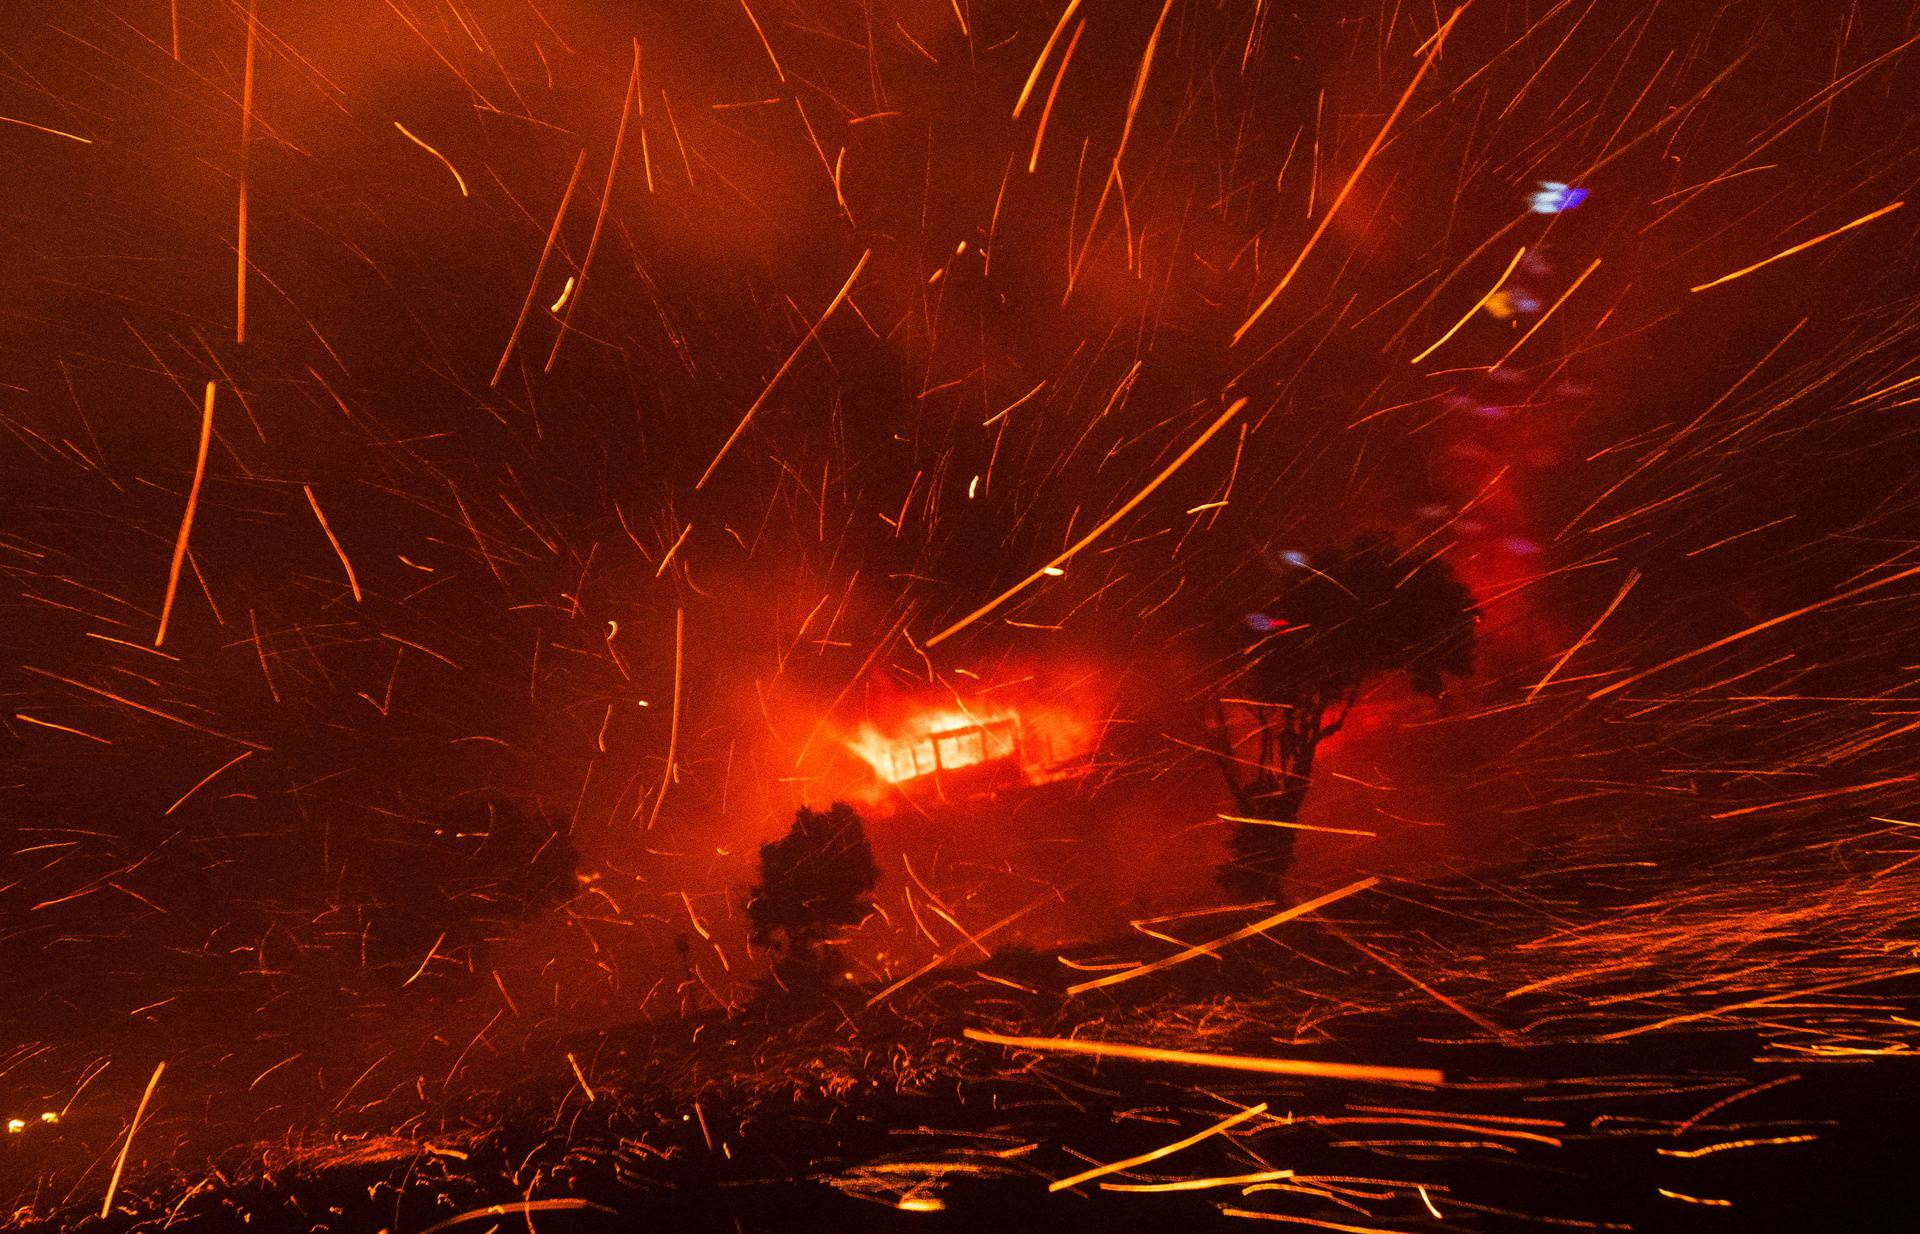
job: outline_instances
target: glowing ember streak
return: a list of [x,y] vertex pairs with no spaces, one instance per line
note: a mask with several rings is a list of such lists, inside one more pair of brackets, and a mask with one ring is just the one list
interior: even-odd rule
[[65,138],[84,144],[94,144],[92,139],[80,136],[72,133],[12,117],[0,116],[0,122],[8,123],[24,127],[45,133]]
[[1051,83],[1036,130],[1027,170],[1032,175],[1037,169],[1037,163],[1055,101],[1066,70],[1072,59],[1074,51],[1085,28],[1085,20],[1076,23],[1076,27]]
[[591,1201],[575,1198],[550,1199],[521,1201],[486,1206],[443,1220],[421,1230],[419,1234],[434,1234],[460,1224],[494,1217],[517,1214],[529,1215],[533,1213],[572,1210],[591,1210],[604,1213],[614,1213],[613,1209]]
[[1733,280],[1812,247],[1841,234],[1875,220],[1904,206],[1904,201],[1897,201],[1826,233],[1819,235],[1763,260],[1709,282],[1690,288],[1691,292],[1696,293]]
[[1655,1149],[1659,1155],[1687,1159],[1698,1158],[1726,1151],[1751,1147],[1815,1142],[1820,1137],[1810,1134],[1738,1140],[1718,1143],[1688,1150],[1661,1148]]
[[1304,903],[1290,907],[1225,936],[1190,947],[1171,956],[1070,987],[1066,990],[1070,997],[1088,990],[1118,984],[1154,972],[1160,971],[1213,952],[1221,947],[1259,934],[1277,925],[1304,915],[1377,885],[1381,880],[1377,877],[1369,877]]
[[1181,1151],[1266,1112],[1268,1106],[1264,1102],[1240,1111],[1192,1135],[1139,1155],[1092,1167],[1079,1173],[1049,1183],[1048,1192],[1057,1192],[1104,1175],[1126,1171]]
[[1274,288],[1232,336],[1231,342],[1236,345],[1271,306],[1290,283],[1322,237],[1372,159],[1384,143],[1386,136],[1429,70],[1439,57],[1447,35],[1467,6],[1457,7],[1430,41],[1431,46],[1419,69],[1302,249]]
[[244,59],[242,101],[242,122],[240,144],[240,172],[236,232],[236,342],[244,344],[246,337],[246,314],[248,226],[248,165],[250,156],[257,34],[257,0],[249,0],[247,15],[247,36]]
[[24,713],[15,713],[15,719],[49,729],[75,735],[102,744],[112,745],[110,740],[75,728],[40,719]]
[[962,1032],[966,1039],[1010,1048],[1083,1054],[1147,1062],[1156,1062],[1260,1073],[1436,1086],[1445,1083],[1443,1072],[1433,1069],[1334,1063],[1268,1057],[1191,1052],[1109,1042],[1087,1041],[1068,1038],[1009,1036],[968,1028]]
[[575,1076],[588,1101],[593,1102],[597,1099],[594,1091],[586,1079],[575,1056],[572,1052],[567,1052],[566,1057]]
[[1504,355],[1488,368],[1497,369],[1508,361],[1558,310],[1601,263],[1601,259],[1596,258],[1512,346]]
[[[647,829],[651,830],[657,818],[669,786],[675,778],[680,716],[681,688],[684,657],[684,608],[676,609],[674,679],[668,751],[662,781],[648,816]],[[687,909],[692,913],[690,901]]]
[[1588,628],[1555,662],[1530,690],[1526,697],[1529,702],[1546,686],[1559,671],[1592,637],[1617,608],[1641,577],[1639,569],[1632,569],[1620,590],[1602,613]]
[[1279,1169],[1239,1175],[1180,1180],[1162,1183],[1134,1184],[1104,1182],[1099,1185],[1102,1190],[1118,1192],[1142,1193],[1179,1192],[1228,1187],[1240,1187],[1252,1184],[1285,1180],[1296,1176],[1293,1169]]
[[1656,1188],[1659,1194],[1673,1199],[1692,1204],[1721,1207],[1732,1207],[1732,1201],[1725,1199],[1697,1197],[1669,1190],[1665,1188]]
[[195,470],[173,552],[162,610],[154,642],[155,648],[163,645],[176,595],[180,571],[186,555],[190,533],[203,480],[211,436],[215,390],[214,382],[210,381],[206,384],[203,407],[203,417],[197,452]]
[[633,44],[630,74],[624,95],[608,170],[596,218],[579,271],[573,297],[569,303],[543,369],[544,373],[551,373],[565,339],[570,331],[572,318],[582,297],[610,204],[616,181],[629,120],[639,85],[639,46],[636,39]]
[[760,24],[745,0],[740,0],[742,8],[764,48],[773,67],[781,83],[785,84],[787,79],[781,66]]
[[103,1220],[111,1213],[113,1200],[122,1176],[134,1137],[166,1065],[164,1059],[157,1064],[139,1103],[116,1161],[99,1214]]
[[1060,566],[1097,539],[1139,505],[1177,471],[1219,431],[1243,409],[1248,400],[1243,396],[1235,401],[1189,446],[1132,498],[1083,537],[1046,564],[994,599],[928,639],[923,646],[931,648],[993,611],[1038,580],[1058,571]]
[[224,739],[254,750],[264,751],[270,748],[213,729],[98,687],[27,665],[21,665],[24,671],[51,679],[181,726]]
[[1367,837],[1376,837],[1378,833],[1370,830],[1341,828],[1307,824],[1295,822],[1218,814],[1219,820],[1251,825],[1271,826],[1290,829]]
[[1012,117],[1017,119],[1029,98],[1044,65],[1051,54],[1061,34],[1079,6],[1081,0],[1071,0],[1061,15],[1028,76],[1012,112]]
[[1914,566],[1756,624],[1691,651],[1675,657],[1591,693],[1586,697],[1591,701],[1615,692],[1671,667],[1807,614],[1890,584],[1920,574],[1920,566]]
[[394,126],[401,134],[436,158],[452,175],[463,198],[470,196],[463,178],[455,167],[442,153],[410,131],[400,121],[394,120]]
[[846,280],[827,307],[814,322],[769,381],[716,454],[694,487],[697,492],[704,486],[782,378],[796,361],[804,349],[817,335],[820,329],[846,299],[856,281],[872,255],[872,249],[865,250]]
[[1361,1226],[1295,1215],[1258,1211],[1223,1205],[1219,1210],[1224,1215],[1295,1224],[1333,1231],[1343,1234],[1400,1234],[1400,1232],[1383,1227]]
[[203,787],[223,772],[250,756],[255,751],[247,750],[214,770],[197,782],[162,813],[169,816]]
[[1527,250],[1522,246],[1496,281],[1468,311],[1434,342],[1410,360],[1410,364],[1418,364],[1444,344],[1469,321],[1495,296],[1524,256]]
[[327,521],[325,516],[310,485],[303,485],[303,489],[320,526],[344,568],[354,601],[358,603],[362,601],[362,594],[354,569],[343,548]]
[[[537,295],[539,286],[556,243],[562,222],[584,166],[586,152],[583,148],[577,157],[538,260],[528,291],[495,371],[489,383],[490,387],[497,387]],[[570,292],[575,282],[571,275],[566,286]],[[554,312],[560,307],[556,301]]]

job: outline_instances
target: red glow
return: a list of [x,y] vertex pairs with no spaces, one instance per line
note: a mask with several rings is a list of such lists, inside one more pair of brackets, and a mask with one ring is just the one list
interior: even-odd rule
[[995,704],[922,708],[911,713],[905,721],[885,731],[866,722],[842,743],[870,767],[883,784],[903,786],[936,781],[943,775],[965,770],[970,779],[1036,785],[1077,777],[1086,771],[1086,759],[1096,744],[1094,725],[1058,708],[1021,709]]

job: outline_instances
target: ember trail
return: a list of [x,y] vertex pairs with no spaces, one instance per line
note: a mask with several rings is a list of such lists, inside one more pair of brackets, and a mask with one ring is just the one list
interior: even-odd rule
[[1898,5],[1406,6],[1218,0],[959,0],[596,4],[547,0],[182,0],[136,5],[10,4],[0,98],[9,294],[0,340],[0,1224],[22,1230],[963,1229],[1898,1230],[1920,1019],[1916,486],[1915,33]]

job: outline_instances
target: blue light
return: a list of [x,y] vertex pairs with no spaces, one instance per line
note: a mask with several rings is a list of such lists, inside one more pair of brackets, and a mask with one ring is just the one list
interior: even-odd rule
[[1529,196],[1529,208],[1533,213],[1550,214],[1572,210],[1581,204],[1589,195],[1589,189],[1572,187],[1562,182],[1552,181],[1540,181],[1536,191]]

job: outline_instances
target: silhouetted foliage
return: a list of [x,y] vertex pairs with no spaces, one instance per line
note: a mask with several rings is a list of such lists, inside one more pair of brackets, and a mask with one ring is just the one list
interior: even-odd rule
[[788,986],[814,987],[832,984],[836,970],[826,944],[844,929],[860,922],[870,910],[878,873],[860,816],[846,803],[834,803],[825,813],[801,807],[787,836],[761,846],[759,883],[752,889],[747,909],[753,944],[775,951],[775,978]]
[[[1257,611],[1243,615],[1240,641],[1227,681],[1211,702],[1210,724],[1220,764],[1241,817],[1295,822],[1305,801],[1318,744],[1337,733],[1365,685],[1383,675],[1404,671],[1416,691],[1438,697],[1447,679],[1472,673],[1478,610],[1468,590],[1440,560],[1404,558],[1387,535],[1368,535],[1314,560],[1291,553],[1272,563],[1274,590]],[[1292,856],[1294,830],[1284,827],[1234,823],[1230,839],[1231,857],[1221,881],[1237,894],[1277,895]]]

